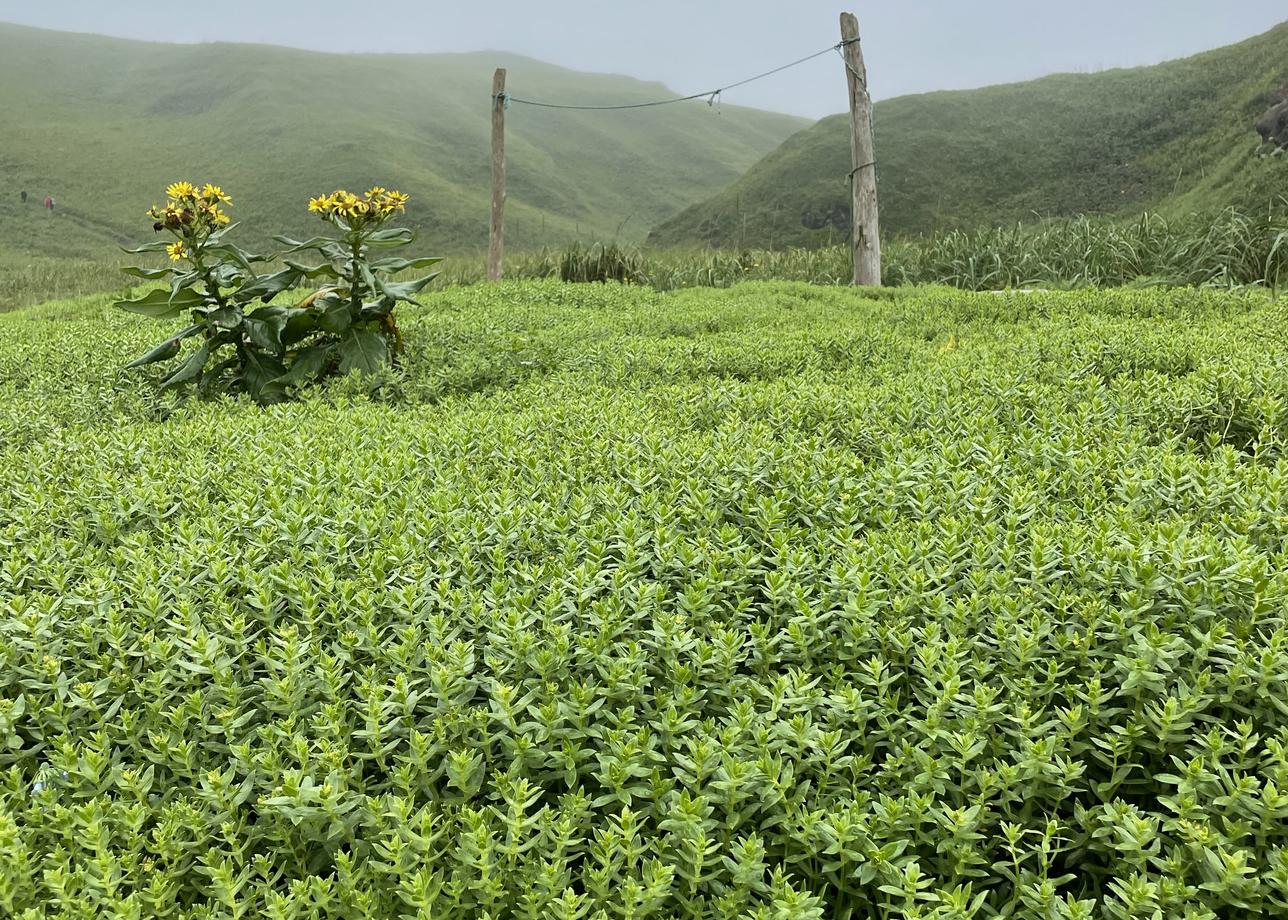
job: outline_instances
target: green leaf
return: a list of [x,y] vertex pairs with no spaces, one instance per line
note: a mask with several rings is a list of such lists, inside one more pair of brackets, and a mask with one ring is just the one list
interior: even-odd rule
[[409,244],[414,240],[415,236],[414,232],[407,228],[390,228],[376,231],[366,236],[364,241],[373,248],[394,248]]
[[274,383],[281,386],[298,386],[316,380],[334,356],[336,348],[334,343],[320,343],[303,348],[291,362],[287,373],[276,379]]
[[172,294],[167,288],[154,290],[139,298],[117,301],[115,306],[126,311],[161,319],[169,319],[178,316],[183,310],[201,306],[205,301],[205,296],[188,287]]
[[368,327],[349,328],[338,344],[340,360],[338,369],[343,375],[355,370],[365,374],[374,374],[389,364],[388,344],[384,335],[374,328]]
[[231,287],[236,287],[246,275],[246,270],[241,266],[233,262],[221,262],[211,271],[217,285],[222,288]]
[[211,355],[211,343],[208,339],[200,347],[184,364],[169,377],[163,381],[161,385],[163,389],[173,387],[187,382],[197,377],[205,367]]
[[212,244],[219,244],[222,239],[237,227],[239,226],[240,222],[233,222],[211,234],[207,240],[208,247]]
[[221,392],[227,389],[230,382],[227,372],[236,369],[239,364],[239,359],[234,356],[207,368],[198,384],[198,390],[203,394],[208,395],[215,392]]
[[342,334],[352,326],[353,318],[349,302],[337,296],[332,295],[318,299],[314,306],[316,313],[318,327],[324,331],[336,335]]
[[318,328],[318,316],[313,310],[291,309],[288,313],[280,337],[284,347],[292,345],[304,339]]
[[271,352],[281,352],[283,348],[281,334],[287,322],[287,318],[284,314],[264,315],[266,311],[261,310],[252,315],[245,318],[244,325],[248,337],[254,345]]
[[382,283],[378,286],[382,292],[397,301],[416,303],[412,295],[417,294],[437,277],[439,273],[434,273],[421,278],[397,283]]
[[245,303],[257,299],[267,302],[283,292],[297,286],[303,274],[296,269],[288,268],[270,275],[263,276],[242,287],[233,296],[238,302]]
[[243,316],[241,311],[235,304],[230,306],[216,309],[209,312],[205,318],[212,325],[218,328],[228,330],[237,329],[243,322]]
[[151,253],[165,252],[171,243],[164,240],[159,240],[136,248],[128,248],[122,247],[122,251],[130,254]]
[[169,268],[148,268],[131,266],[121,268],[122,273],[150,280],[156,280],[167,277],[174,269]]
[[276,379],[284,375],[287,369],[278,357],[253,347],[242,348],[242,378],[248,393],[258,400],[267,395],[266,390]]
[[289,253],[309,249],[320,249],[328,244],[336,245],[337,241],[328,237],[316,237],[303,241],[298,241],[286,236],[273,236],[274,241],[288,247],[284,253]]
[[233,244],[221,244],[204,248],[206,252],[225,256],[232,261],[240,265],[253,273],[253,263],[260,263],[268,261],[270,257],[248,252]]
[[283,259],[284,263],[291,269],[299,273],[301,277],[312,279],[320,277],[328,277],[334,279],[342,277],[340,272],[328,262],[315,266],[306,266],[288,259]]
[[389,258],[376,260],[371,263],[371,269],[376,271],[391,272],[397,272],[409,269],[420,269],[430,267],[443,261],[442,257],[430,257],[426,258],[412,259]]
[[204,323],[198,323],[188,327],[159,344],[146,354],[125,366],[128,370],[175,357],[179,352],[181,340],[196,334],[206,328]]

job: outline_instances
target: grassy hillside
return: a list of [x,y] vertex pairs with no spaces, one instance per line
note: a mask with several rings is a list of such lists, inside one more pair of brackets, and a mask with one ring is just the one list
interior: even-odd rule
[[[1040,216],[1204,210],[1231,204],[1254,206],[1288,189],[1288,157],[1259,159],[1254,121],[1268,108],[1272,92],[1288,80],[1288,28],[1288,23],[1234,46],[1155,66],[1083,75],[1064,74],[1012,85],[903,97],[876,104],[875,119],[883,229],[893,235],[1012,222]],[[811,245],[848,234],[848,172],[851,167],[847,116],[838,114],[796,134],[727,189],[660,226],[649,239],[656,244],[701,243],[720,245]]]
[[[308,221],[303,208],[309,195],[341,185],[401,187],[415,196],[408,216],[433,246],[451,251],[485,244],[489,187],[489,92],[493,67],[506,65],[515,94],[592,103],[649,99],[670,93],[665,87],[621,77],[577,73],[507,54],[339,56],[260,46],[155,44],[0,25],[0,83],[4,95],[0,134],[0,252],[52,255],[95,255],[146,230],[141,214],[167,182],[181,176],[217,181],[236,196],[236,218],[297,229]],[[583,113],[511,108],[508,119],[510,241],[520,247],[581,236],[640,238],[653,224],[726,185],[806,122],[790,116],[725,106],[718,116],[701,102],[653,111]],[[54,194],[60,207],[50,221],[38,205],[46,194]],[[21,188],[34,198],[25,209],[18,203]]]

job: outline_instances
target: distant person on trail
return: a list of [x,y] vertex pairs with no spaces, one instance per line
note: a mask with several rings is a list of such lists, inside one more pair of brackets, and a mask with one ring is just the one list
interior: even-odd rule
[[50,196],[47,195],[44,200],[43,207],[48,211],[52,212],[54,208],[54,199]]
[[26,204],[28,199],[28,193],[24,190],[20,192],[20,197],[23,204]]

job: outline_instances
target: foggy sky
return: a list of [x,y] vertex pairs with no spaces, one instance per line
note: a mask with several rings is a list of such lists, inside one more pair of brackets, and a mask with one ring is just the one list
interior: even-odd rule
[[[44,27],[164,41],[233,41],[267,43],[329,51],[421,52],[507,50],[579,70],[620,73],[663,82],[680,94],[709,90],[826,47],[838,40],[837,14],[848,7],[859,15],[871,84],[876,97],[1021,80],[1056,71],[1083,71],[1152,63],[1205,50],[1262,32],[1288,17],[1286,0],[869,0],[653,0],[647,3],[580,0],[420,0],[223,0],[215,5],[143,0],[0,0],[0,20]],[[727,93],[723,101],[817,117],[845,108],[844,84],[836,57],[827,56],[775,77]]]

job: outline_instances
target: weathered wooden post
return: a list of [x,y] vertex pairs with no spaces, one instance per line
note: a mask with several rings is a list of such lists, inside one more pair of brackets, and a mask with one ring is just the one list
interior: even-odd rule
[[505,89],[506,83],[506,69],[498,68],[495,72],[492,86],[491,159],[491,209],[487,274],[489,280],[500,280],[503,272],[504,224],[506,169],[504,146],[505,140],[504,120],[506,105]]
[[852,192],[852,219],[853,281],[854,285],[881,285],[881,260],[874,146],[872,131],[872,101],[868,91],[866,69],[861,48],[858,21],[852,13],[845,12],[840,15],[842,51],[846,66],[850,105],[851,127],[852,171],[850,175]]

